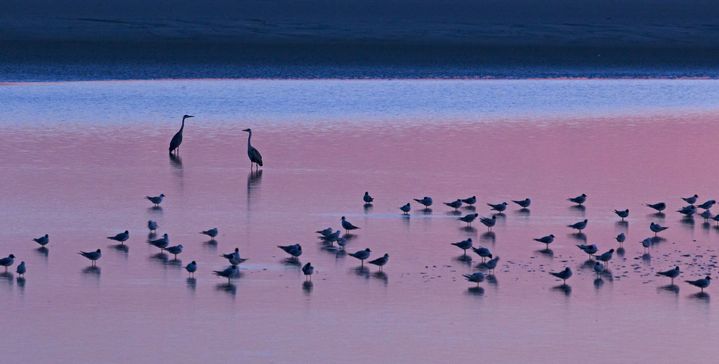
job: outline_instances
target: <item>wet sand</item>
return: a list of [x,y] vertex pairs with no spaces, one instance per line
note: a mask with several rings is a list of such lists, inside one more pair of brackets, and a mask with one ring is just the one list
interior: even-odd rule
[[[14,253],[30,269],[24,282],[11,275],[0,275],[0,300],[6,332],[0,348],[14,362],[158,362],[222,362],[233,359],[254,362],[423,362],[481,360],[497,362],[711,362],[717,351],[711,342],[718,325],[711,304],[714,287],[705,296],[680,281],[715,272],[719,230],[699,219],[684,222],[675,211],[684,204],[678,197],[698,193],[701,200],[715,198],[717,167],[711,162],[718,131],[715,105],[692,85],[648,81],[643,92],[633,83],[610,84],[616,99],[596,97],[617,108],[566,102],[571,95],[607,86],[589,81],[568,81],[556,87],[538,81],[556,103],[528,109],[536,84],[521,81],[495,89],[489,83],[445,84],[453,92],[430,92],[432,113],[417,113],[412,101],[375,103],[356,82],[290,83],[266,104],[253,102],[264,86],[247,81],[178,83],[174,82],[23,84],[3,86],[7,113],[0,118],[0,198],[2,202],[0,255]],[[467,230],[441,201],[478,195],[477,213],[489,216],[487,203],[532,197],[529,214],[510,207],[490,235],[478,224]],[[386,252],[392,257],[383,274],[361,268],[354,258],[323,247],[313,232],[327,226],[338,227],[341,215],[362,228],[349,241],[347,251],[371,248],[375,258]],[[610,263],[611,273],[597,280],[575,244],[583,240],[565,226],[588,217],[586,240],[604,250],[618,247],[612,237],[626,231],[625,252]],[[476,289],[460,275],[475,271],[479,258],[463,261],[460,250],[449,244],[470,237],[502,258],[493,278]],[[176,263],[147,244],[146,220],[158,220],[160,231],[186,247]],[[220,255],[237,247],[248,261],[242,264],[242,277],[229,286],[209,272],[225,267]],[[276,245],[296,242],[305,248],[300,260],[317,266],[312,286],[303,285],[303,276]],[[168,159],[166,148],[183,112],[198,114],[186,127],[180,160]],[[266,164],[261,173],[251,174],[245,154],[246,126],[254,129],[253,144],[262,151]],[[476,102],[494,107],[488,117],[473,106],[455,106],[446,100],[467,97],[477,85],[495,90]],[[651,235],[647,226],[652,220],[670,226],[647,256],[637,242]],[[411,218],[402,218],[398,206],[427,194],[436,200],[431,212],[422,213],[414,203]],[[684,270],[676,290],[653,273],[677,265]],[[570,291],[556,288],[561,284],[546,273],[567,267],[575,271]],[[118,250],[104,237],[130,229],[129,251]],[[75,252],[99,248],[105,252],[95,271]],[[408,99],[426,94],[434,83],[401,83]],[[331,109],[319,99],[327,92],[355,101]],[[168,116],[173,102],[214,99],[224,102],[193,105]],[[665,217],[652,215],[641,203],[660,201],[670,204]],[[549,255],[532,238],[551,233],[558,236]],[[274,99],[280,109],[291,101],[313,112],[282,113],[270,107]],[[572,208],[565,198],[582,193],[590,195],[586,209]],[[47,254],[38,250],[31,238],[47,233],[52,237]],[[162,209],[151,209],[143,195],[166,193]],[[182,266],[195,259],[200,265],[195,281],[188,281]],[[214,244],[197,232],[215,226],[221,230]],[[397,96],[397,82],[368,93]],[[363,209],[361,197],[368,190],[377,198],[373,208]],[[630,208],[629,222],[621,225],[612,210]],[[652,95],[643,105],[621,93]],[[683,100],[672,105],[661,104],[661,96]],[[239,105],[245,113],[225,114]],[[716,89],[712,80],[700,87]]]

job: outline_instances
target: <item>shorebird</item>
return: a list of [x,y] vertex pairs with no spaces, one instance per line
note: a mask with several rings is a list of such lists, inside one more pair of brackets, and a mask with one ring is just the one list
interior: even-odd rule
[[700,215],[704,220],[706,222],[714,216],[711,211],[707,209],[701,212]]
[[46,234],[45,235],[38,238],[33,238],[33,242],[34,241],[41,246],[44,247],[49,243],[49,236],[50,235]]
[[458,218],[458,220],[465,222],[468,226],[480,215],[476,213],[472,213]]
[[617,216],[621,218],[621,221],[625,221],[625,217],[626,219],[629,215],[629,209],[621,210],[617,210],[615,209],[614,211]]
[[717,215],[716,215],[711,219],[714,220],[717,224],[718,227],[719,225],[719,214]]
[[161,195],[155,196],[145,196],[146,200],[147,199],[154,204],[155,207],[158,207],[163,200],[165,196],[164,193],[159,194]]
[[178,155],[179,153],[179,148],[182,142],[183,138],[183,132],[185,124],[186,119],[194,117],[195,116],[187,115],[183,115],[181,128],[179,130],[173,137],[171,140],[169,147],[169,153],[171,154],[175,151]]
[[697,208],[707,210],[713,207],[716,203],[716,201],[712,199],[713,200],[708,200],[701,204],[696,206]]
[[429,208],[433,203],[433,202],[432,198],[428,196],[425,196],[421,199],[414,199],[416,202],[424,206],[426,207],[424,208]]
[[570,268],[566,267],[565,269],[559,272],[549,272],[549,274],[553,276],[562,280],[564,285],[565,283],[566,285],[566,280],[568,280],[573,274]]
[[9,267],[13,265],[14,263],[15,256],[12,254],[11,254],[6,257],[1,259],[0,260],[0,266],[4,267],[5,268],[5,272],[7,272],[8,268]]
[[244,132],[248,132],[247,153],[249,158],[251,162],[251,170],[254,163],[258,170],[263,165],[263,161],[262,157],[260,153],[256,148],[251,145],[252,130],[248,128],[249,129],[243,129]]
[[411,209],[411,207],[410,203],[406,203],[406,204],[402,206],[399,208],[403,213],[403,215],[408,215]]
[[678,266],[673,267],[675,268],[669,270],[657,272],[657,276],[658,275],[671,278],[671,283],[673,286],[674,282],[674,279],[678,277],[681,272]]
[[369,204],[371,204],[374,200],[374,198],[368,193],[370,192],[365,192],[363,196],[363,199],[364,203]]
[[241,258],[238,248],[234,248],[236,249],[231,253],[227,254],[222,254],[221,256],[228,260],[230,264],[234,266],[238,265],[247,260],[248,259],[245,259]]
[[25,262],[23,260],[16,268],[16,273],[21,277],[23,277],[26,272],[27,271]]
[[382,257],[369,261],[368,263],[379,267],[379,271],[382,271],[384,265],[387,264],[387,263],[389,259],[389,256],[386,252]]
[[665,210],[667,206],[666,203],[662,202],[657,202],[659,203],[652,203],[654,204],[647,203],[646,206],[647,206],[657,211],[657,212],[661,212]]
[[328,234],[325,236],[321,236],[320,238],[326,242],[329,242],[330,244],[335,241],[336,241],[340,238],[341,232],[340,230],[337,230],[332,233]]
[[472,248],[472,240],[473,239],[469,238],[468,239],[453,243],[450,243],[453,245],[463,250],[464,252],[463,256],[464,254],[466,257],[466,251],[471,248]]
[[643,246],[645,253],[646,253],[649,248],[653,245],[653,238],[646,238],[639,242]]
[[168,234],[163,234],[162,238],[151,240],[148,242],[152,245],[160,249],[160,252],[164,251],[167,247],[169,244],[169,238]]
[[600,255],[594,255],[595,259],[601,262],[608,263],[612,258],[614,251],[614,249],[613,248],[602,254]]
[[314,272],[314,268],[310,262],[308,262],[301,268],[302,272],[305,276],[305,279],[311,281],[311,276],[312,276]]
[[166,247],[165,250],[174,256],[174,260],[177,260],[177,255],[181,254],[183,250],[183,245],[181,244],[178,245]]
[[150,232],[154,232],[158,229],[158,225],[156,221],[150,220],[148,220],[147,225],[148,229]]
[[92,252],[86,252],[82,251],[78,253],[87,259],[91,260],[93,266],[97,265],[96,264],[96,261],[100,259],[102,256],[101,249],[97,249],[96,251]]
[[581,206],[582,205],[583,205],[587,198],[587,195],[583,193],[583,194],[580,195],[575,197],[569,198],[567,200]]
[[487,269],[491,276],[493,274],[496,267],[500,258],[498,256],[495,257],[487,261],[484,265]]
[[531,204],[531,200],[530,198],[526,198],[523,200],[512,200],[512,202],[518,205],[522,208],[528,208]]
[[320,234],[322,237],[326,237],[333,232],[333,228],[329,227],[326,228],[321,230],[316,231],[316,233]]
[[219,231],[218,230],[217,228],[210,228],[212,229],[205,230],[200,232],[200,234],[206,235],[213,239],[217,236]]
[[501,213],[505,211],[507,207],[507,202],[502,202],[498,204],[487,203],[488,206],[490,206],[490,210],[492,211],[496,211],[499,213]]
[[598,277],[605,271],[605,267],[602,263],[598,262],[595,262],[593,268],[593,269],[597,276]]
[[474,205],[477,201],[477,200],[476,196],[471,196],[471,197],[463,199],[461,199],[463,203],[464,203],[471,206],[472,205]]
[[688,280],[684,282],[686,282],[701,289],[702,294],[703,293],[703,289],[707,288],[710,284],[711,282],[711,278],[710,276],[706,276],[706,277],[701,279],[695,280]]
[[588,220],[586,219],[582,220],[584,221],[580,221],[570,225],[568,225],[568,227],[576,230],[580,233],[585,229],[588,223]]
[[190,277],[194,277],[194,273],[195,273],[197,269],[197,265],[196,261],[193,260],[191,263],[187,264],[185,268],[187,272],[188,272]]
[[479,246],[481,247],[476,248],[472,247],[472,250],[481,258],[481,262],[485,262],[486,257],[487,258],[491,259],[493,256],[491,252],[488,248]]
[[287,245],[283,246],[278,244],[278,248],[282,249],[284,251],[288,254],[295,258],[296,258],[302,255],[302,248],[300,244],[295,244],[291,245]]
[[684,200],[687,203],[691,205],[694,205],[696,202],[698,198],[698,195],[696,194],[692,195],[694,196],[686,197],[687,198],[683,197],[680,199]]
[[619,233],[615,238],[616,240],[620,245],[621,246],[626,239],[626,235],[623,233]]
[[236,265],[232,265],[228,267],[221,271],[213,271],[213,272],[216,276],[223,277],[228,279],[228,284],[230,283],[230,279],[233,278],[237,277],[239,273],[239,269]]
[[337,243],[337,244],[341,250],[345,250],[344,249],[347,243],[347,239],[343,237],[340,237],[335,240]]
[[537,238],[532,239],[543,244],[545,244],[547,251],[549,248],[549,244],[553,243],[555,236],[552,234]]
[[469,282],[476,283],[478,288],[480,283],[484,281],[485,277],[485,275],[481,272],[474,272],[476,273],[468,274],[463,274],[463,278],[464,276]]
[[481,217],[480,220],[480,222],[488,228],[488,231],[491,231],[493,226],[495,226],[496,222],[496,215],[492,215],[492,217],[490,218]]
[[129,239],[129,231],[127,230],[123,231],[125,232],[119,233],[114,236],[107,237],[107,239],[114,240],[119,242],[122,244]]
[[652,222],[649,227],[652,232],[654,232],[654,233],[656,237],[658,233],[668,229],[668,227],[663,226],[659,224]]
[[697,209],[696,206],[690,205],[682,207],[679,211],[678,209],[677,212],[678,212],[686,216],[686,217],[690,217],[695,214]]
[[584,244],[578,244],[580,245],[576,245],[576,246],[587,254],[588,254],[590,258],[599,250],[595,244],[588,245]]
[[462,200],[460,199],[458,199],[451,202],[444,202],[444,204],[456,210],[462,206]]
[[342,216],[341,219],[341,225],[347,234],[348,232],[354,230],[358,229],[360,228],[347,221],[345,216]]
[[371,251],[368,247],[367,249],[356,251],[358,252],[350,253],[349,255],[361,261],[361,265],[363,266],[364,260],[368,259],[371,253]]

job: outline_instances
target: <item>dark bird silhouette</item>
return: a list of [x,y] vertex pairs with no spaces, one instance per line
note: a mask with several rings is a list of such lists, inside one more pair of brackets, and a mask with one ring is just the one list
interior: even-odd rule
[[175,151],[178,155],[179,153],[179,148],[182,142],[183,138],[183,132],[185,124],[186,119],[194,117],[195,116],[187,115],[183,115],[182,123],[181,127],[177,133],[175,134],[171,140],[169,147],[169,153],[171,154]]
[[254,164],[259,169],[263,164],[263,160],[261,155],[259,151],[251,145],[252,130],[250,128],[242,130],[249,133],[248,137],[247,150],[248,156],[251,162],[251,170]]

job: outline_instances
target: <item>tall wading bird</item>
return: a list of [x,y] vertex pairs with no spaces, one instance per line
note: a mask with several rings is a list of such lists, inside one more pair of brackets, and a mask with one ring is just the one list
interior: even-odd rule
[[195,116],[187,115],[183,115],[181,128],[179,130],[173,137],[170,142],[169,149],[169,153],[171,154],[176,151],[176,154],[179,154],[179,148],[182,142],[183,138],[183,132],[185,124],[186,119],[194,117]]
[[262,165],[263,167],[263,162],[262,157],[259,151],[251,145],[252,130],[250,128],[242,130],[249,133],[248,137],[247,150],[248,156],[251,162],[251,170],[254,164],[256,165],[258,170]]

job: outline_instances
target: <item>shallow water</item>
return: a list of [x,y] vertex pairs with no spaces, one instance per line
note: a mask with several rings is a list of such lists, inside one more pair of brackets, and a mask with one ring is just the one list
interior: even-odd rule
[[[14,362],[178,362],[244,360],[254,362],[430,362],[474,359],[498,362],[712,362],[717,321],[711,303],[714,287],[704,296],[682,281],[715,272],[719,230],[699,219],[684,222],[675,211],[684,204],[678,197],[698,193],[701,200],[714,198],[717,168],[712,158],[719,128],[714,119],[718,106],[718,81],[558,81],[245,81],[158,81],[15,84],[0,86],[0,200],[0,256],[12,253],[29,265],[25,282],[9,274],[0,277],[1,323],[6,330],[0,348]],[[528,214],[511,207],[490,235],[478,224],[467,230],[441,201],[478,195],[477,213],[490,215],[485,203],[532,197],[533,204]],[[348,244],[348,252],[370,247],[375,257],[387,252],[391,257],[384,274],[359,269],[356,259],[322,247],[314,231],[329,226],[337,228],[342,214],[361,228]],[[610,263],[611,273],[598,280],[584,264],[587,257],[574,246],[580,239],[566,225],[588,217],[587,240],[605,250],[618,247],[612,237],[626,230],[625,252]],[[460,276],[475,270],[479,257],[467,264],[452,243],[470,237],[502,258],[494,279],[475,289]],[[146,219],[154,219],[185,251],[176,263],[147,244]],[[308,287],[296,266],[286,264],[277,244],[302,243],[302,262],[311,261],[318,271]],[[242,277],[229,285],[210,273],[225,266],[219,255],[237,247],[248,261],[242,265]],[[184,112],[198,116],[187,123],[180,161],[167,158],[166,147]],[[251,174],[245,154],[246,126],[254,129],[253,143],[262,151],[266,164],[261,173]],[[421,213],[415,203],[411,218],[402,218],[397,207],[424,194],[435,198],[432,212]],[[637,241],[649,236],[650,220],[671,226],[646,256]],[[676,291],[653,273],[676,265],[684,270]],[[568,293],[547,273],[567,266],[575,270]],[[130,229],[129,251],[114,249],[106,237]],[[102,248],[104,256],[94,271],[76,251]],[[549,256],[532,238],[551,233],[558,235]],[[582,193],[590,195],[586,210],[571,208],[565,198]],[[653,216],[642,202],[667,201],[667,216]],[[168,196],[160,210],[153,209],[143,196],[163,192]],[[183,266],[194,259],[201,265],[195,281],[188,281]],[[31,239],[48,232],[52,240],[45,255]],[[221,231],[214,245],[197,232],[215,226]],[[612,209],[630,208],[629,223],[618,224]],[[363,209],[361,195],[368,190],[377,198],[373,208]]]

